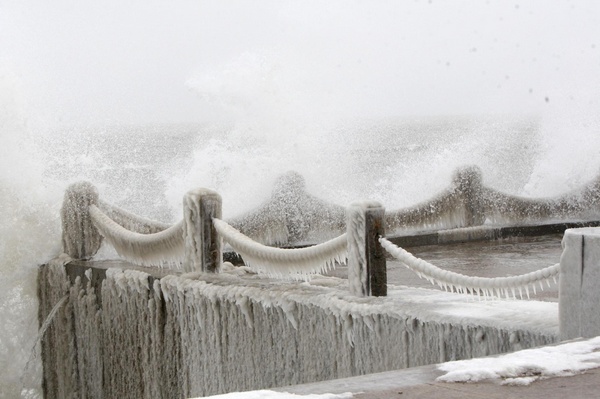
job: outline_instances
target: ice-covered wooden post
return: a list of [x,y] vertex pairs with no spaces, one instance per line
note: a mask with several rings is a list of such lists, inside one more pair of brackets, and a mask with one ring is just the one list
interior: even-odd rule
[[98,191],[91,183],[83,181],[75,183],[69,186],[65,192],[63,203],[61,210],[62,234],[62,240],[63,252],[75,259],[87,259],[93,256],[98,250],[102,242],[102,237],[93,224],[90,216],[89,209],[89,205],[96,205],[98,201]]
[[387,296],[387,275],[385,253],[379,242],[379,237],[384,235],[384,219],[385,209],[377,202],[370,201],[353,204],[348,208],[347,219],[348,265],[348,279],[351,293],[360,296]]
[[483,197],[482,192],[483,188],[482,183],[482,174],[480,169],[476,166],[468,166],[457,169],[454,173],[453,183],[462,196],[465,212],[465,226],[476,226],[483,225],[486,219],[483,201]]
[[186,272],[199,271],[216,273],[220,272],[222,260],[222,241],[214,227],[212,220],[214,218],[221,218],[222,210],[222,203],[221,196],[217,193],[208,189],[200,188],[188,192],[184,197],[183,203],[184,211],[184,231],[185,251],[183,267]]
[[600,228],[578,228],[566,230],[562,241],[563,251],[560,262],[559,299],[559,329],[561,341],[581,337],[588,338],[600,335]]

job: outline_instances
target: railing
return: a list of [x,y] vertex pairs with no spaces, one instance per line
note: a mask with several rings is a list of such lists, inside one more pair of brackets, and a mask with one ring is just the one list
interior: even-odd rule
[[[545,221],[596,217],[600,212],[600,177],[580,189],[554,198],[531,199],[508,195],[483,185],[480,170],[474,166],[457,170],[449,188],[430,200],[412,207],[386,213],[380,204],[373,202],[355,203],[347,209],[321,200],[305,192],[303,177],[293,171],[279,178],[270,200],[257,210],[226,222],[221,217],[221,199],[218,193],[205,189],[189,191],[183,201],[183,220],[173,226],[142,218],[100,200],[96,189],[89,182],[77,183],[67,189],[61,214],[63,226],[63,251],[74,259],[89,259],[96,253],[104,239],[114,247],[119,255],[135,263],[150,266],[181,268],[185,271],[220,272],[222,260],[222,240],[226,241],[255,270],[275,276],[289,276],[299,278],[324,271],[347,258],[350,290],[357,295],[386,295],[385,249],[419,274],[444,288],[477,294],[515,296],[515,290],[525,289],[541,281],[555,276],[559,272],[556,265],[527,275],[495,279],[462,276],[440,269],[412,256],[383,238],[386,230],[390,232],[414,228],[446,228],[477,226],[489,221],[493,223]],[[274,244],[286,244],[329,239],[312,247],[285,249],[268,246]]]

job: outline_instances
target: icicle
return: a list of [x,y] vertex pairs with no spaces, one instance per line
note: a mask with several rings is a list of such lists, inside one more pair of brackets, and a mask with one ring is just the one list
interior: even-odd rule
[[518,289],[521,301],[523,298],[523,296],[522,287],[519,286]]
[[541,291],[544,291],[543,283],[540,279],[540,281],[538,281],[540,286]]
[[534,295],[535,295],[537,294],[536,290],[535,283],[532,283],[532,286]]
[[556,276],[552,276],[554,284],[557,284]]
[[550,284],[549,279],[546,278],[545,280],[548,286],[548,288],[551,288]]

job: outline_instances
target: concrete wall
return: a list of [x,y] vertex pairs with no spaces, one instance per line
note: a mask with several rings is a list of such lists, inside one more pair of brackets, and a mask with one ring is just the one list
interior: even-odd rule
[[[39,275],[40,321],[44,320],[54,305],[66,294],[69,298],[47,330],[42,343],[44,370],[44,393],[46,398],[180,398],[280,386],[338,378],[505,352],[555,342],[558,329],[512,320],[519,309],[492,323],[486,309],[491,305],[471,299],[463,299],[469,308],[486,315],[480,319],[440,312],[448,298],[441,296],[437,304],[409,304],[402,291],[391,291],[387,298],[359,298],[350,296],[345,282],[331,278],[315,279],[311,284],[267,280],[250,275],[167,275],[158,271],[147,273],[123,265],[94,262],[62,262],[58,260],[40,267]],[[523,320],[532,319],[525,313]]]

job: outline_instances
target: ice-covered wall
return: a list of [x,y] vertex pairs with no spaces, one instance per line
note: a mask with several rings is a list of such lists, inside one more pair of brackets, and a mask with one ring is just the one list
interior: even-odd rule
[[199,396],[234,391],[265,388],[344,377],[498,353],[555,342],[558,334],[557,304],[519,301],[478,301],[469,296],[405,287],[390,287],[389,296],[361,298],[349,295],[347,281],[334,278],[317,277],[308,282],[286,282],[270,280],[248,273],[245,267],[221,274],[153,275],[130,269],[104,268],[98,263],[74,262],[65,266],[58,260],[41,267],[39,276],[40,320],[66,294],[69,298],[47,330],[43,342],[45,398],[150,398]]

